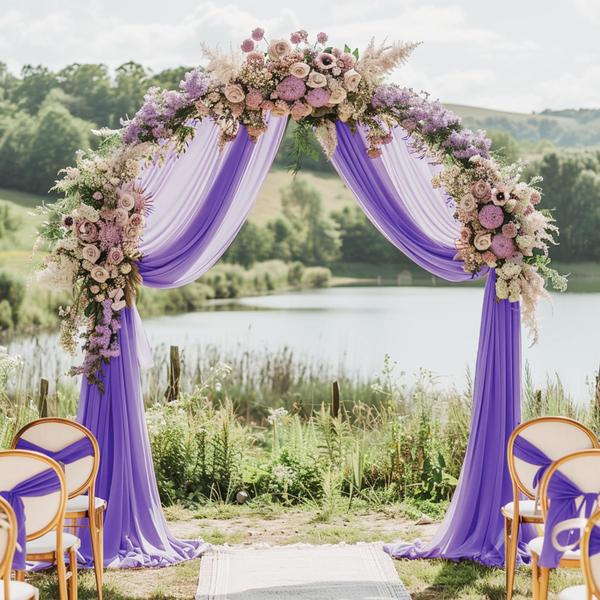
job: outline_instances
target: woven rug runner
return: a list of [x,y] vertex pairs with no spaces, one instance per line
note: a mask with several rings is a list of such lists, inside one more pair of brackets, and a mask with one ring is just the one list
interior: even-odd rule
[[273,547],[236,548],[228,547],[214,547],[202,557],[196,600],[294,600],[410,600],[410,596],[398,577],[392,559],[382,549],[382,544],[360,543],[352,545],[297,545]]

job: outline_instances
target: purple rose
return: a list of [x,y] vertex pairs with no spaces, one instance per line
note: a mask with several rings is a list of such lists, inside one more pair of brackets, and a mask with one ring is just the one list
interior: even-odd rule
[[500,227],[504,221],[504,213],[501,207],[491,204],[487,204],[480,209],[479,214],[479,220],[482,226],[490,230]]
[[330,92],[323,88],[316,88],[311,90],[310,90],[306,96],[306,99],[309,105],[315,108],[323,107],[329,102],[330,96]]
[[514,240],[505,236],[501,234],[493,235],[491,249],[495,256],[501,259],[508,259],[512,257],[515,253],[516,249],[515,245]]
[[293,76],[289,76],[285,78],[277,85],[276,90],[278,97],[283,100],[292,102],[303,97],[306,91],[306,86],[304,80]]

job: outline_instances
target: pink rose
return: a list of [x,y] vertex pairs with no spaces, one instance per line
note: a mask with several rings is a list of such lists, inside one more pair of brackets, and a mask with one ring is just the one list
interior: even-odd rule
[[291,117],[296,121],[297,121],[309,115],[312,111],[311,107],[306,104],[298,101],[293,104],[291,111]]
[[100,291],[100,287],[96,285],[91,285],[90,288],[91,293],[94,294],[98,294]]
[[510,238],[514,238],[517,236],[518,230],[516,223],[512,222],[510,222],[502,226],[502,234],[507,237]]
[[491,268],[495,268],[497,265],[497,259],[493,252],[489,251],[484,252],[482,257],[487,266]]
[[134,240],[139,236],[139,232],[138,228],[130,226],[125,229],[124,233],[124,237],[129,240]]
[[144,218],[141,214],[137,213],[135,213],[130,217],[129,222],[129,224],[134,227],[141,228],[144,224]]
[[466,227],[462,227],[460,231],[460,241],[464,243],[468,243],[470,239],[471,233],[470,229]]
[[124,257],[122,250],[118,247],[114,247],[109,250],[107,258],[108,262],[114,265],[118,265],[123,261]]
[[495,229],[501,226],[504,220],[504,212],[501,207],[491,204],[487,204],[480,209],[479,214],[479,221],[484,228],[489,229]]
[[244,39],[241,45],[241,48],[243,52],[248,53],[254,50],[254,41],[251,39]]
[[280,40],[275,40],[269,45],[268,52],[269,57],[273,60],[278,60],[280,59],[291,51],[291,45],[287,40],[279,39]]
[[272,111],[274,107],[275,106],[273,102],[269,100],[266,100],[261,104],[260,108],[265,111]]
[[339,58],[338,65],[343,69],[348,70],[353,68],[356,62],[355,58],[352,54],[348,53],[343,53]]
[[100,257],[101,253],[98,247],[94,245],[90,244],[83,247],[82,254],[83,258],[88,261],[92,263],[96,263],[96,262]]
[[124,193],[119,196],[118,203],[118,207],[128,211],[134,208],[135,204],[135,200],[133,196],[128,193]]
[[541,202],[541,195],[539,191],[535,190],[534,190],[531,195],[530,200],[531,204],[535,206]]
[[91,269],[90,274],[93,279],[99,283],[104,283],[108,279],[109,275],[108,271],[104,267],[96,265]]
[[482,202],[491,200],[492,189],[488,182],[482,180],[478,180],[472,184],[471,188],[471,192],[474,197]]
[[100,212],[100,218],[106,221],[111,221],[115,219],[115,211],[111,209],[102,209]]
[[255,89],[251,89],[246,96],[246,106],[252,110],[256,110],[260,108],[263,101],[263,97],[260,91]]

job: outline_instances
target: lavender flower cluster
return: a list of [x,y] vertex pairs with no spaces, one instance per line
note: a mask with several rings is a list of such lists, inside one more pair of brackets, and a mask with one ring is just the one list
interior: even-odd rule
[[161,90],[155,87],[150,88],[144,97],[144,103],[132,120],[122,121],[124,127],[123,136],[124,143],[130,144],[142,141],[152,141],[169,138],[174,133],[169,126],[180,110],[187,108],[206,94],[209,86],[209,78],[196,68],[186,74],[184,79],[180,83],[180,91],[172,90]]

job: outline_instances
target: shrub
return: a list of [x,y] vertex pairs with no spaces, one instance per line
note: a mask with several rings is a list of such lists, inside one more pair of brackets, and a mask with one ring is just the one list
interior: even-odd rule
[[311,288],[322,288],[330,285],[332,275],[331,272],[328,268],[316,267],[308,267],[304,272],[302,279],[303,286]]

